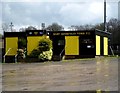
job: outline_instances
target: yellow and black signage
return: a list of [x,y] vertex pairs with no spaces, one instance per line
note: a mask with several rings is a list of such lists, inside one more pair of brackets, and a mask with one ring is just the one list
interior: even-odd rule
[[42,36],[44,34],[43,30],[33,30],[25,32],[27,33],[27,36]]
[[86,35],[91,35],[91,32],[80,32],[74,31],[76,32],[53,32],[53,35],[56,36],[60,35],[67,36],[73,36]]

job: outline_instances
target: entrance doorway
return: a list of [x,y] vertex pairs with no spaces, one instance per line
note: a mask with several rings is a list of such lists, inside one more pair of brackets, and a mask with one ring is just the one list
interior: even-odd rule
[[53,60],[61,60],[62,58],[65,54],[65,36],[55,36],[51,37],[51,38],[53,42]]
[[79,46],[80,44],[79,49],[79,53],[81,58],[94,58],[95,56],[95,38],[93,37],[84,37],[86,36],[82,37],[83,36],[79,37]]

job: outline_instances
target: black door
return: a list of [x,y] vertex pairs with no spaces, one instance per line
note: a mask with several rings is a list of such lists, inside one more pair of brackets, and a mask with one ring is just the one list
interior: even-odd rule
[[65,44],[65,36],[55,36],[52,38],[53,44],[53,55],[60,55],[60,53],[64,50]]
[[79,53],[81,58],[89,58],[93,57],[91,58],[95,57],[95,38],[93,37],[87,37],[89,36],[85,37],[85,36],[82,37],[83,36],[79,37]]

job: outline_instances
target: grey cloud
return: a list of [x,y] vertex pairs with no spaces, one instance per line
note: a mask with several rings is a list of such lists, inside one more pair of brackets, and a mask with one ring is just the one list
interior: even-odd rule
[[[85,1],[81,0],[73,0],[75,1],[71,0],[34,0],[34,2],[88,2],[95,1],[99,1],[103,2],[105,0],[83,0]],[[3,2],[33,2],[33,0],[0,0]],[[118,2],[120,0],[107,0],[107,2]]]
[[43,4],[35,3],[31,4],[29,3],[25,4],[27,3],[12,3],[8,4],[5,4],[4,6],[5,8],[3,10],[3,20],[6,21],[11,21],[9,20],[16,22],[16,23],[20,23],[24,25],[27,24],[32,24],[30,23],[37,24],[40,22],[49,22],[53,20],[59,19],[59,14],[56,12],[58,12],[60,7],[58,3],[57,5],[50,3],[52,4],[48,3],[41,3]]
[[94,14],[89,10],[90,8],[90,4],[86,3],[85,4],[77,3],[79,4],[75,3],[74,4],[72,3],[70,4],[65,5],[67,6],[62,7],[61,11],[60,9],[60,14],[62,15],[64,19],[63,22],[65,23],[66,22],[70,24],[76,24],[76,25],[80,24],[95,23],[100,22],[102,18],[102,13],[101,15],[100,13],[101,16],[99,16],[99,14],[97,16]]
[[[91,3],[84,3],[64,2],[59,3],[57,2],[35,2],[37,3],[31,2],[4,2],[3,4],[2,2],[3,9],[2,7],[3,11],[2,10],[3,19],[2,17],[3,22],[10,23],[11,21],[18,27],[22,25],[40,25],[40,23],[44,22],[48,25],[52,23],[53,22],[57,22],[61,24],[61,25],[68,26],[75,24],[76,25],[91,23],[93,24],[102,22],[103,20],[103,15],[102,11],[99,15],[97,15],[93,13],[89,10],[90,6]],[[118,3],[111,3],[108,11],[109,15],[108,18],[115,17],[116,17],[117,12],[117,7],[115,5]],[[112,8],[110,7],[115,7],[116,9],[116,11]],[[109,12],[113,12],[114,10],[114,14]]]

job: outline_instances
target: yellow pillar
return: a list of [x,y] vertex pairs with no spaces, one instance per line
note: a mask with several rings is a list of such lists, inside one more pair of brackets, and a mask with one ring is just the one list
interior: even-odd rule
[[96,55],[100,55],[100,36],[96,35]]
[[106,37],[104,37],[104,55],[108,55],[108,38]]

